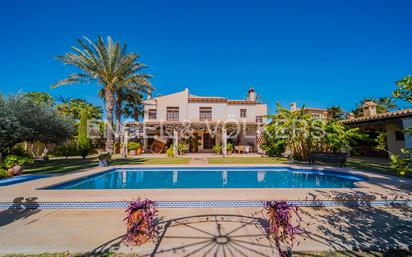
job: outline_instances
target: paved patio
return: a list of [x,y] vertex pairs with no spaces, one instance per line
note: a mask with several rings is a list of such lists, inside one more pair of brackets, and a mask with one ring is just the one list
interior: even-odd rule
[[[206,256],[274,256],[273,242],[266,237],[264,214],[259,208],[203,209],[160,209],[159,239],[154,243],[148,243],[139,247],[128,247],[121,242],[125,232],[125,224],[122,220],[125,215],[124,210],[5,210],[0,212],[0,254],[17,253],[35,254],[45,252],[86,252],[93,253],[111,251],[129,253],[139,253],[139,256]],[[353,251],[365,249],[411,248],[412,236],[412,208],[375,208],[371,207],[353,208],[342,207],[340,208],[302,208],[303,219],[310,224],[304,227],[308,232],[298,238],[301,244],[293,249],[297,251],[342,250]]]

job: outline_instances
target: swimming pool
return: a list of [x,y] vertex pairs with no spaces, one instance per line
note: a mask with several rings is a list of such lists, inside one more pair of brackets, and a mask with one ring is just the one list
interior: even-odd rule
[[187,189],[194,188],[351,188],[356,187],[354,183],[360,181],[367,180],[363,177],[332,171],[325,171],[310,169],[295,169],[287,167],[215,167],[211,168],[134,168],[114,169],[70,181],[49,187],[45,189],[174,189],[183,188]]

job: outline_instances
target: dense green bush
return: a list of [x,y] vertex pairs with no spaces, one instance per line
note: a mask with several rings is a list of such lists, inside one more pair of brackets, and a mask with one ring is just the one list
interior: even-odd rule
[[77,144],[73,142],[68,143],[70,144],[60,145],[59,145],[53,148],[49,153],[49,155],[57,157],[72,156],[79,156],[80,154],[80,153],[77,147]]
[[138,142],[128,142],[127,147],[127,148],[129,151],[134,150],[136,150],[140,148],[141,146],[142,145]]
[[174,152],[173,145],[170,145],[166,152],[168,157],[174,157]]
[[1,164],[1,166],[8,169],[14,167],[15,165],[19,165],[22,166],[28,163],[32,163],[33,162],[32,159],[29,158],[24,156],[20,156],[12,154],[8,154],[4,159]]
[[8,177],[8,173],[6,169],[2,168],[0,168],[0,178],[3,178]]
[[185,154],[183,153],[187,152],[188,148],[187,148],[186,144],[179,144],[178,146],[178,150],[179,154]]
[[229,152],[233,152],[234,151],[234,147],[232,143],[228,143],[226,147],[228,153]]
[[4,96],[0,94],[0,150],[3,155],[18,143],[25,141],[31,142],[58,143],[62,142],[74,134],[74,121],[62,115],[49,106],[37,103],[32,97],[20,93],[15,95]]
[[213,147],[213,151],[218,154],[221,154],[222,152],[222,148],[221,144],[217,144]]
[[268,155],[272,157],[281,157],[281,155],[285,152],[287,144],[285,140],[276,140],[272,139],[265,142],[265,144],[261,145],[261,147],[267,154]]

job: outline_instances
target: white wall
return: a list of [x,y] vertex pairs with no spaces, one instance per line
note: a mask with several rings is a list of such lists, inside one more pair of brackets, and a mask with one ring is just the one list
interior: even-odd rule
[[[410,149],[412,149],[412,135],[405,133],[405,148]],[[412,128],[412,118],[406,118],[402,120],[403,124],[403,129],[405,129]]]
[[188,103],[188,119],[192,121],[199,121],[199,108],[202,107],[211,107],[212,109],[212,120],[219,120],[223,121],[227,119],[227,112],[226,103]]
[[394,154],[401,154],[401,153],[400,149],[404,147],[404,141],[397,141],[396,139],[395,132],[400,130],[403,128],[401,128],[395,124],[386,124],[385,127],[387,139],[388,151]]
[[[267,114],[267,105],[263,104],[251,105],[229,105],[225,103],[188,103],[189,92],[187,88],[185,90],[180,92],[155,98],[149,101],[144,107],[144,121],[148,121],[148,113],[149,109],[157,109],[157,121],[166,120],[166,111],[167,107],[179,107],[179,121],[189,120],[194,121],[199,121],[199,107],[212,107],[212,121],[225,121],[229,119],[240,121],[255,122],[256,120],[256,116],[263,116]],[[247,109],[247,118],[241,118],[240,116],[240,109]]]

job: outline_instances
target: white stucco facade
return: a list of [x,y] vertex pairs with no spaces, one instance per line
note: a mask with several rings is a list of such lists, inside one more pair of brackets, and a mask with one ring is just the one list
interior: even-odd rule
[[[267,105],[259,103],[255,101],[245,100],[232,100],[221,97],[202,97],[190,95],[188,89],[183,90],[183,91],[167,95],[161,96],[145,101],[144,106],[144,121],[167,121],[167,108],[178,108],[179,116],[178,121],[191,121],[193,122],[200,121],[200,117],[199,113],[201,108],[211,108],[212,116],[211,121],[223,121],[230,120],[251,122],[255,122],[261,118],[265,123],[267,118],[263,118],[267,113]],[[149,117],[149,110],[156,111],[156,118]],[[241,109],[246,110],[246,117],[241,117]]]
[[[144,132],[147,138],[152,138],[155,136],[162,136],[162,131],[158,129],[166,127],[170,128],[171,124],[175,125],[179,128],[179,124],[192,124],[191,129],[195,139],[198,143],[196,145],[196,151],[201,150],[210,151],[215,144],[226,144],[250,146],[254,151],[258,151],[257,130],[262,127],[267,121],[267,105],[256,101],[256,94],[252,88],[248,91],[248,98],[241,100],[233,100],[223,97],[210,97],[198,96],[190,94],[188,89],[175,93],[167,95],[155,97],[144,102],[144,124],[157,124],[157,129],[146,129]],[[182,131],[176,131],[179,138],[178,144],[189,144],[190,140],[184,139]],[[153,141],[150,139],[145,139],[144,143],[145,149],[148,149]],[[237,124],[240,132],[233,136],[233,124]],[[213,124],[212,127],[220,131],[210,131],[208,124]],[[227,123],[230,123],[230,129],[226,130]]]

